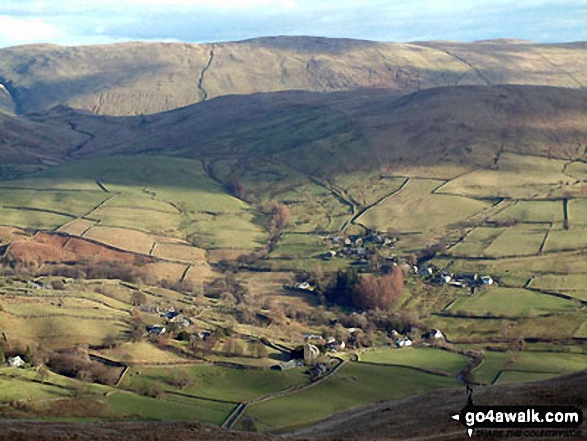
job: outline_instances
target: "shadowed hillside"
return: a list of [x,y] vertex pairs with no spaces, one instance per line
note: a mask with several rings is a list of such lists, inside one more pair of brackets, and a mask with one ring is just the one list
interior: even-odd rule
[[2,90],[0,87],[0,176],[7,171],[1,166],[8,164],[17,164],[36,163],[46,161],[53,161],[61,159],[70,151],[85,141],[88,136],[71,130],[70,126],[67,122],[47,120],[41,121],[34,121],[2,111]]
[[100,114],[117,115],[151,114],[184,106],[223,95],[294,90],[327,92],[368,88],[384,88],[403,94],[434,87],[456,85],[520,84],[583,88],[587,83],[583,67],[587,58],[587,49],[584,43],[550,45],[504,40],[470,43],[441,42],[400,44],[365,41],[308,37],[270,37],[231,43],[197,44],[169,43],[128,43],[112,45],[65,47],[50,45],[19,46],[0,50],[0,81],[10,92],[19,112],[41,111],[57,105],[66,105]]
[[325,175],[357,169],[383,166],[430,165],[441,163],[494,167],[499,154],[508,152],[564,159],[581,159],[587,147],[587,122],[584,110],[587,106],[587,93],[568,89],[542,87],[512,86],[436,88],[402,97],[383,92],[364,90],[346,93],[318,94],[295,92],[224,97],[204,103],[149,117],[116,118],[77,114],[73,112],[48,116],[75,125],[77,129],[93,134],[94,138],[71,155],[78,158],[113,154],[162,153],[212,160],[216,159],[244,161],[253,167],[261,159],[273,158],[314,174]]

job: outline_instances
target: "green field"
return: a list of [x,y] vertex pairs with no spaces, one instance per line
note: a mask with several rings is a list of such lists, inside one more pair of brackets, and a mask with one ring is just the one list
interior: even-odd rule
[[500,235],[506,231],[506,228],[488,227],[478,227],[473,230],[464,240],[451,249],[451,254],[458,256],[481,256],[484,252]]
[[538,254],[549,228],[547,224],[541,225],[518,224],[505,230],[502,234],[498,236],[488,248],[484,251],[482,255],[497,257],[517,256]]
[[489,197],[534,198],[547,195],[549,190],[563,183],[572,183],[573,179],[563,174],[562,171],[565,161],[532,156],[527,156],[507,153],[500,156],[497,170],[480,169],[464,175],[449,182],[439,190],[440,193],[457,194],[466,196]]
[[535,288],[543,290],[559,292],[580,300],[587,302],[587,274],[568,274],[564,275],[558,274],[544,274],[533,279],[529,286]]
[[372,175],[362,172],[352,172],[354,173],[341,174],[334,179],[336,185],[342,188],[356,200],[361,206],[366,206],[374,203],[378,200],[398,190],[405,182],[407,178],[399,177],[384,177],[377,175]]
[[296,393],[254,404],[246,409],[244,416],[252,418],[259,430],[276,430],[283,431],[316,422],[336,413],[362,406],[381,400],[401,399],[408,396],[422,394],[438,388],[456,387],[458,383],[453,379],[441,376],[428,374],[406,367],[377,366],[359,363],[351,363],[342,367],[338,373],[315,386]]
[[381,231],[391,229],[401,232],[424,232],[429,235],[441,233],[448,227],[466,219],[479,212],[491,206],[490,202],[482,201],[461,197],[432,193],[443,181],[425,179],[411,179],[403,189],[393,196],[386,199],[360,216],[358,222]]
[[183,368],[150,368],[144,367],[131,369],[126,375],[122,386],[126,388],[138,389],[147,384],[155,382],[168,390],[180,390],[175,386],[168,383],[176,370],[188,372],[194,384],[181,392],[202,397],[236,402],[243,401],[308,383],[310,378],[298,369],[283,372],[268,370],[249,370],[207,365],[198,365]]
[[474,381],[484,384],[492,384],[510,358],[509,354],[505,352],[485,351],[482,363],[472,371]]
[[531,317],[557,311],[571,311],[577,309],[578,306],[569,301],[557,297],[516,288],[507,288],[498,287],[478,290],[474,295],[461,297],[450,306],[449,310],[452,312],[463,312],[478,316],[488,315],[495,316],[518,317]]
[[0,312],[0,321],[3,331],[7,334],[8,338],[27,342],[33,340],[38,341],[50,348],[61,348],[83,343],[91,345],[100,345],[107,336],[118,336],[128,330],[128,325],[121,320],[123,316],[116,314],[108,314],[98,317],[90,317],[82,318],[76,315],[76,311],[71,309],[63,313],[49,316],[46,312],[38,316],[32,317],[17,317],[6,312]]
[[561,226],[557,226],[553,228],[546,242],[545,248],[545,252],[563,251],[583,249],[587,248],[587,225],[576,225],[571,219],[570,229],[566,230]]
[[294,188],[284,189],[285,191],[277,195],[279,199],[286,202],[292,216],[292,221],[285,231],[299,233],[322,232],[333,232],[338,231],[349,218],[351,214],[351,208],[334,197],[330,191],[323,187],[315,183],[308,183]]
[[123,392],[113,394],[107,398],[106,403],[116,414],[123,418],[169,421],[176,420],[189,420],[221,425],[228,416],[234,407],[234,405],[194,399],[156,399]]
[[587,338],[587,318],[586,321],[582,323],[582,324],[577,330],[574,335],[575,338]]
[[542,223],[563,222],[564,218],[563,213],[563,205],[562,201],[545,201],[516,201],[515,205],[501,212],[490,219],[494,221],[507,222],[515,221],[522,222],[538,222]]
[[53,230],[66,223],[71,221],[72,217],[41,211],[37,211],[20,209],[0,208],[0,226],[12,226],[22,228],[42,229],[47,230]]
[[460,371],[467,366],[470,360],[465,356],[447,351],[429,348],[410,348],[397,349],[393,348],[363,352],[360,357],[361,362],[401,365],[429,370],[439,372],[443,372],[456,375]]
[[498,384],[522,382],[543,380],[556,376],[583,370],[587,368],[587,355],[581,354],[541,352],[519,352],[514,355],[514,361],[506,366],[496,383]]
[[[200,161],[168,157],[136,156],[113,157],[70,162],[50,167],[45,170],[18,180],[0,182],[0,186],[36,189],[44,191],[21,190],[22,195],[4,196],[12,191],[0,191],[0,205],[10,206],[18,202],[20,207],[25,204],[80,216],[87,214],[93,219],[100,220],[104,225],[129,228],[159,234],[167,234],[184,239],[187,235],[195,238],[207,248],[257,249],[262,246],[266,233],[258,222],[251,207],[244,202],[229,195],[224,187],[207,176]],[[72,218],[44,212],[35,212],[0,208],[0,225],[53,229],[68,222]],[[112,198],[96,211],[92,210],[105,198]],[[103,192],[95,182],[99,182],[109,193]],[[66,189],[86,191],[57,191]]]
[[542,274],[583,274],[585,267],[585,256],[577,252],[568,252],[555,255],[543,255],[511,258],[491,259],[473,259],[469,260],[463,259],[449,261],[446,259],[439,259],[435,260],[436,264],[442,267],[450,264],[451,271],[456,272],[470,272],[474,271],[483,274],[490,274],[493,276],[498,276],[502,281],[511,285],[523,286],[530,277]]
[[12,368],[0,368],[0,402],[5,403],[17,400],[27,399],[34,400],[38,400],[65,397],[69,397],[70,393],[68,390],[53,385],[36,383],[20,377]]
[[566,172],[568,175],[574,177],[578,179],[587,179],[587,164],[583,162],[573,162],[567,167]]
[[570,221],[571,225],[587,225],[587,199],[573,199],[568,201],[568,209]]
[[107,198],[107,195],[97,189],[94,191],[61,191],[57,190],[49,191],[28,190],[20,189],[2,189],[0,186],[0,206],[14,208],[33,208],[39,210],[45,210],[65,213],[74,216],[81,216],[87,213]]
[[539,372],[531,372],[509,371],[503,371],[497,380],[495,384],[509,384],[525,382],[544,381],[553,378],[559,375],[555,373]]
[[177,235],[177,230],[181,221],[181,216],[177,213],[171,213],[163,211],[114,206],[110,206],[106,204],[98,210],[92,213],[91,218],[99,221],[104,226],[120,227],[131,228],[147,232],[151,232],[163,235]]

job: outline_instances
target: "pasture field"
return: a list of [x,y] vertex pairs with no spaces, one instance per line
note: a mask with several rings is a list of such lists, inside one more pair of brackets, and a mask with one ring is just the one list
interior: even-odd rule
[[316,255],[324,253],[328,248],[328,245],[316,235],[296,234],[283,234],[276,249],[272,253],[272,257],[286,258],[298,260],[304,260]]
[[492,384],[498,376],[510,359],[510,355],[506,352],[489,351],[485,351],[482,363],[472,371],[474,381],[484,384]]
[[234,405],[194,399],[185,400],[167,399],[157,399],[124,392],[111,394],[106,400],[106,405],[122,418],[168,421],[195,420],[220,426],[235,406]]
[[568,201],[568,210],[570,221],[571,226],[576,225],[587,225],[587,199],[573,199]]
[[153,256],[158,257],[163,259],[180,261],[190,263],[206,262],[206,254],[205,250],[187,245],[188,244],[180,244],[166,243],[157,241],[153,254]]
[[105,205],[109,207],[115,207],[127,209],[140,209],[152,212],[152,211],[161,212],[172,214],[180,214],[180,211],[170,203],[165,201],[159,200],[148,191],[148,189],[144,189],[141,193],[127,193],[117,194],[109,199]]
[[[197,237],[207,248],[231,248],[250,250],[260,248],[267,234],[258,223],[252,210],[246,203],[229,195],[224,187],[209,177],[199,161],[168,157],[142,156],[124,156],[75,161],[51,167],[22,179],[0,182],[0,186],[36,189],[44,191],[17,190],[25,196],[18,198],[42,208],[70,214],[74,217],[88,216],[108,227],[120,227],[147,232],[170,235],[183,239],[189,236]],[[2,209],[0,211],[0,224],[47,229],[54,229],[71,221],[68,217],[50,213]],[[90,225],[73,223],[64,227],[63,231],[80,235]],[[145,253],[145,246],[141,245],[137,247],[130,244],[128,250]],[[93,209],[107,198],[111,198],[97,210]],[[0,195],[0,205],[7,205],[15,196],[4,204]],[[116,232],[108,231],[110,237],[118,236]],[[94,230],[89,236],[96,235],[99,230]],[[132,241],[142,240],[135,237]]]
[[25,378],[19,377],[18,373],[12,368],[0,368],[0,403],[7,403],[16,400],[28,399],[31,400],[37,400],[63,398],[70,396],[70,392],[66,389],[61,388],[53,385],[33,382]]
[[107,198],[106,193],[99,191],[70,191],[48,190],[41,191],[37,190],[15,189],[0,189],[0,206],[14,208],[28,208],[45,211],[65,213],[74,216],[82,216],[92,210]]
[[570,373],[582,370],[587,367],[587,354],[564,353],[546,352],[536,352],[524,351],[516,354],[514,361],[511,365],[508,365],[507,370],[511,370],[529,372],[545,372],[562,374],[565,373]]
[[136,253],[148,255],[155,242],[155,236],[140,231],[123,228],[118,228],[102,226],[97,225],[92,227],[85,233],[84,237],[119,249]]
[[460,242],[450,250],[450,254],[458,256],[481,256],[486,249],[503,233],[507,230],[503,227],[478,227],[473,230],[462,242]]
[[517,317],[533,317],[539,315],[557,311],[572,311],[578,308],[572,302],[553,296],[534,292],[518,288],[510,288],[496,287],[494,288],[482,289],[478,290],[474,295],[461,297],[452,304],[449,309],[452,312],[464,312],[478,316],[489,315],[494,316]]
[[174,375],[179,371],[189,374],[194,383],[180,392],[201,397],[236,402],[248,400],[294,387],[309,383],[309,376],[303,373],[303,369],[294,369],[287,371],[237,369],[210,365],[193,365],[182,367],[165,367],[157,368],[143,367],[131,368],[127,373],[121,386],[125,388],[139,390],[146,385],[153,383],[160,384],[164,390],[181,391],[178,387],[171,384]]
[[439,234],[443,232],[450,226],[466,219],[479,212],[491,206],[490,202],[477,200],[456,196],[432,193],[443,181],[424,179],[412,179],[404,188],[395,195],[386,199],[360,216],[358,221],[364,225],[382,230],[390,228],[402,232],[424,232],[430,235]]
[[72,220],[72,217],[48,212],[23,209],[2,208],[0,210],[0,226],[12,226],[25,229],[27,228],[34,229],[54,230]]
[[504,370],[494,384],[508,384],[528,382],[541,381],[547,380],[555,377],[560,375],[558,373],[540,372],[530,372],[510,370]]
[[574,312],[554,313],[552,315],[510,319],[486,318],[479,319],[459,317],[449,317],[438,315],[433,315],[425,321],[429,326],[439,329],[451,340],[463,343],[486,342],[498,338],[506,338],[514,336],[523,336],[527,338],[556,339],[565,339],[574,334],[586,319],[585,313],[579,311]]
[[580,179],[587,179],[587,164],[583,162],[572,162],[566,169],[566,174],[575,178]]
[[466,356],[442,350],[423,347],[424,348],[414,348],[411,347],[398,349],[394,348],[384,349],[379,349],[372,351],[367,351],[360,355],[361,362],[402,365],[435,371],[443,372],[456,375],[459,371],[466,367],[470,360]]
[[243,415],[252,419],[259,430],[283,431],[316,422],[336,413],[362,406],[381,400],[400,399],[408,396],[422,394],[440,388],[458,387],[456,380],[442,376],[429,374],[406,367],[379,366],[360,363],[349,363],[340,368],[337,374],[312,387],[290,394],[251,405]]
[[181,217],[179,214],[162,211],[139,208],[130,208],[126,207],[110,206],[106,203],[100,208],[91,214],[91,218],[99,221],[101,225],[111,227],[131,228],[149,233],[159,234],[163,235],[167,234],[171,235],[176,234],[177,229],[181,221]]
[[101,345],[106,337],[117,336],[124,332],[128,331],[128,325],[114,317],[90,318],[72,317],[75,313],[57,315],[51,316],[45,315],[37,317],[17,317],[6,312],[0,312],[0,323],[9,338],[28,342],[33,341],[39,341],[48,348],[61,348],[78,344]]
[[123,343],[114,348],[108,349],[102,349],[96,352],[100,355],[119,362],[142,363],[185,363],[186,359],[172,352],[163,350],[148,341],[135,342],[137,343],[129,342]]
[[96,222],[85,219],[79,218],[72,221],[61,226],[57,231],[65,233],[70,235],[75,236],[83,237],[85,232],[95,225]]
[[[155,280],[167,280],[175,282],[180,280],[188,266],[185,264],[169,262],[156,262],[144,265],[142,268],[145,274],[150,275]],[[206,271],[201,271],[198,278],[194,278],[199,280],[211,276],[212,273],[209,267],[205,267]]]
[[456,317],[450,317],[438,315],[432,315],[427,319],[426,324],[431,327],[441,330],[449,341],[486,341],[496,336],[496,332],[499,336],[499,330],[503,320],[497,318],[485,319],[482,320],[470,318]]
[[286,189],[277,195],[281,201],[285,201],[291,213],[292,219],[289,226],[286,228],[286,232],[303,233],[328,232],[334,232],[340,230],[351,214],[351,208],[333,196],[333,194],[326,188],[315,183],[309,183],[290,189]]
[[510,222],[515,221],[522,222],[557,223],[562,223],[564,219],[563,210],[563,201],[556,201],[546,200],[544,201],[516,201],[514,205],[508,208],[491,218],[491,220],[501,222]]
[[338,187],[342,188],[355,200],[362,206],[367,206],[374,203],[380,199],[398,190],[405,182],[407,178],[399,177],[387,177],[361,172],[354,172],[336,176],[334,182]]
[[574,335],[575,338],[587,338],[587,316],[586,319],[577,330]]
[[580,300],[587,302],[587,274],[545,274],[537,277],[532,280],[529,286],[536,289],[559,292]]
[[5,311],[18,317],[65,316],[74,316],[83,318],[87,317],[96,318],[120,318],[121,314],[126,315],[120,311],[106,306],[91,300],[71,296],[60,298],[57,301],[53,298],[33,297],[3,298],[3,307]]
[[261,248],[264,244],[266,234],[261,227],[254,223],[254,214],[249,211],[243,211],[239,214],[219,214],[201,213],[184,218],[179,228],[181,236],[185,237],[191,234],[197,236],[198,247],[209,249],[231,249],[244,250],[243,253]]
[[491,243],[482,254],[493,257],[500,257],[529,255],[538,254],[545,237],[549,230],[549,225],[519,224],[512,227],[508,228]]
[[547,195],[550,189],[565,183],[571,183],[575,180],[561,173],[566,162],[562,160],[550,159],[540,157],[519,155],[510,153],[505,153],[500,156],[497,170],[476,170],[450,181],[437,192],[441,193],[454,194],[475,197],[506,197],[519,199],[524,198],[536,198]]
[[587,367],[587,355],[583,354],[560,353],[540,352],[519,352],[514,355],[512,363],[506,365],[496,382],[497,384],[501,384],[544,380],[556,376],[570,373],[582,370]]
[[546,252],[554,252],[578,250],[587,248],[587,225],[575,225],[573,221],[571,220],[570,230],[566,230],[561,226],[557,226],[553,228],[546,242],[545,249]]
[[542,274],[572,274],[583,273],[585,268],[585,255],[579,252],[567,252],[563,253],[559,253],[555,256],[544,254],[546,255],[495,259],[457,259],[453,260],[441,259],[435,259],[434,262],[441,267],[448,266],[452,272],[469,272],[473,271],[484,274],[490,274],[493,276],[497,276],[505,283],[512,285],[523,286],[530,277]]

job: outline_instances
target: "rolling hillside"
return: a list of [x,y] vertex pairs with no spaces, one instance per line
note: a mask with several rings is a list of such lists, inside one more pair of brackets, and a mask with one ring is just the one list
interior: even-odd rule
[[587,46],[583,43],[547,45],[509,40],[498,40],[473,43],[434,42],[400,44],[353,40],[306,37],[272,37],[229,43],[199,44],[167,43],[129,43],[110,45],[67,47],[51,45],[36,45],[13,47],[0,50],[0,81],[11,94],[16,110],[22,113],[43,111],[60,104],[105,115],[127,115],[150,114],[173,109],[224,95],[295,90],[326,92],[352,90],[359,88],[383,88],[402,94],[440,86],[467,85],[519,84],[585,88],[587,80],[583,67],[587,59]]
[[[37,121],[56,120],[74,125],[78,130],[92,134],[94,138],[70,155],[75,158],[89,157],[123,153],[130,154],[157,152],[187,157],[247,161],[271,158],[283,160],[297,168],[324,175],[377,166],[430,165],[452,163],[467,166],[494,167],[497,154],[506,152],[562,159],[579,159],[585,155],[587,146],[587,92],[561,88],[530,86],[468,86],[437,88],[401,97],[380,91],[360,91],[325,94],[290,92],[221,97],[207,102],[152,116],[123,118],[100,117],[72,112],[36,117]],[[328,162],[318,160],[326,155],[330,158]]]

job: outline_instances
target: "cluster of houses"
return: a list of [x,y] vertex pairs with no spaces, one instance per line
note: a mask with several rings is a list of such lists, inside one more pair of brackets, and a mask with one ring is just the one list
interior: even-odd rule
[[414,273],[434,284],[439,285],[447,285],[464,288],[469,288],[473,292],[478,287],[491,285],[495,283],[492,277],[488,275],[481,276],[476,273],[467,273],[455,274],[451,273],[446,270],[442,270],[434,265],[421,265],[420,267],[414,266],[413,269]]
[[[395,330],[391,330],[389,334],[392,340],[392,344],[399,348],[409,347],[413,345],[412,340],[408,337],[399,333]],[[431,329],[431,330],[423,334],[422,337],[425,340],[439,340],[444,341],[445,337],[441,331],[437,329]]]
[[[160,312],[158,307],[152,306],[141,305],[141,310],[145,312],[158,313],[160,317],[166,319],[168,324],[173,324],[180,328],[184,328],[189,326],[193,323],[185,317],[183,313],[177,311],[172,307],[165,311]],[[168,331],[165,326],[161,325],[152,325],[150,326],[146,326],[146,331],[151,335],[161,335]]]
[[356,259],[360,260],[369,258],[372,253],[372,248],[385,247],[393,248],[398,239],[396,237],[384,234],[372,233],[368,233],[364,235],[338,236],[329,239],[331,248],[321,257],[325,260],[329,260],[335,257]]

